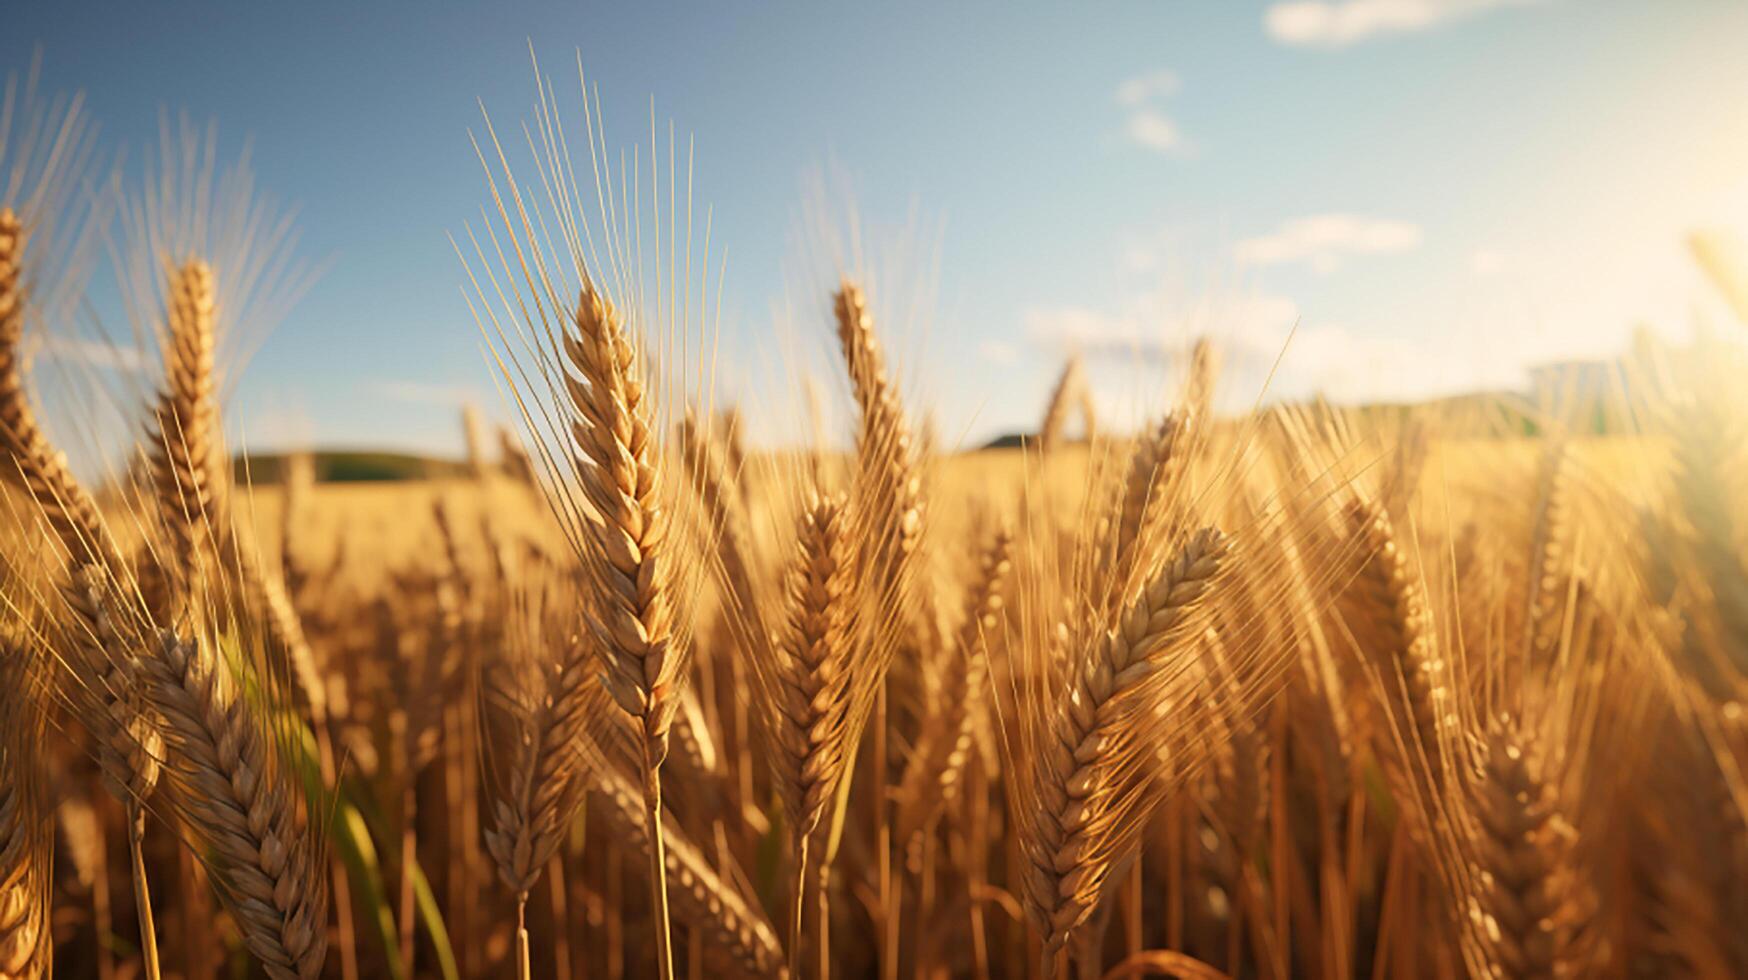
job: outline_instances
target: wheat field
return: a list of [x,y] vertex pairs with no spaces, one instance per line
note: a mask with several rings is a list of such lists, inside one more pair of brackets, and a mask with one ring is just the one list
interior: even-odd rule
[[[0,978],[682,977],[1730,977],[1748,972],[1748,408],[1748,321],[1681,348],[1644,338],[1604,390],[1382,410],[1307,402],[1224,411],[1218,335],[1190,347],[1136,432],[1096,423],[1083,366],[1070,360],[1022,447],[971,451],[941,446],[883,329],[893,292],[848,262],[814,300],[816,338],[838,355],[830,386],[848,423],[797,446],[754,445],[730,407],[707,399],[710,263],[651,259],[625,213],[592,213],[591,181],[626,190],[568,155],[544,85],[525,160],[514,164],[489,117],[475,136],[486,188],[483,217],[454,235],[465,286],[455,329],[478,329],[518,423],[471,444],[465,476],[371,485],[321,481],[316,454],[236,466],[226,439],[230,333],[247,327],[237,272],[265,261],[224,230],[224,194],[176,208],[162,186],[126,199],[154,360],[148,392],[118,407],[132,428],[99,477],[69,463],[101,448],[52,438],[28,359],[34,332],[52,330],[76,256],[75,146],[87,138],[73,109],[19,115],[41,126],[5,143],[0,222],[0,555]],[[1700,258],[1727,293],[1740,275],[1704,249]]]

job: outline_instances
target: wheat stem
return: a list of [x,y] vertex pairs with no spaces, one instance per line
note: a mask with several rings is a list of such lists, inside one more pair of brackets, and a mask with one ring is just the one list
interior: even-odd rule
[[526,908],[529,895],[525,892],[519,892],[517,896],[516,950],[518,977],[522,980],[531,980],[529,934],[526,924]]
[[143,848],[147,815],[142,803],[130,800],[127,806],[128,836],[134,893],[138,919],[144,976],[149,980],[160,980],[160,963],[150,891],[144,860]]
[[788,947],[788,959],[790,975],[795,980],[800,980],[805,903],[804,899],[808,869],[810,835],[801,834],[797,843],[795,885],[793,892]]

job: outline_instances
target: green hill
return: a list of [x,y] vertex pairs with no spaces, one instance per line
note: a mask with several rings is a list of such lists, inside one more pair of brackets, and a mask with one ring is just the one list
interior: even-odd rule
[[[390,451],[319,451],[313,454],[317,481],[327,483],[368,482],[393,482],[466,476],[470,472],[464,462]],[[253,454],[234,460],[235,479],[239,482],[271,483],[280,481],[285,454]]]

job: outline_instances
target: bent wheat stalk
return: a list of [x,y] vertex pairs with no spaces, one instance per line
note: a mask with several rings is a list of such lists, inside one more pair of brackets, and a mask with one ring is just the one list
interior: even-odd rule
[[71,660],[82,674],[83,691],[95,697],[94,723],[101,746],[106,784],[126,806],[144,969],[149,980],[157,980],[158,960],[150,897],[141,851],[145,826],[144,803],[157,783],[159,743],[153,722],[138,711],[131,692],[134,681],[128,669],[133,654],[116,640],[113,607],[101,584],[126,566],[88,491],[73,477],[64,455],[57,451],[39,426],[24,387],[21,365],[26,294],[21,280],[27,233],[15,212],[0,207],[0,447],[6,455],[0,463],[0,478],[22,486],[72,561],[65,597],[75,622],[69,627]]

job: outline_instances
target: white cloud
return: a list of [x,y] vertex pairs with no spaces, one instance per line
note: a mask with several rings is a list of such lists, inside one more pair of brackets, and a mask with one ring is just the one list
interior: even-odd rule
[[985,340],[978,345],[978,352],[982,359],[992,364],[1005,365],[1014,363],[1018,358],[1020,352],[1011,344],[994,340]]
[[1128,79],[1119,85],[1116,92],[1116,101],[1128,109],[1125,131],[1131,140],[1144,147],[1164,154],[1179,154],[1189,150],[1189,143],[1176,122],[1164,110],[1161,104],[1178,92],[1180,85],[1178,77],[1168,70],[1160,70]]
[[1421,229],[1410,223],[1344,214],[1325,214],[1294,219],[1283,224],[1272,233],[1239,241],[1234,249],[1234,260],[1242,267],[1305,263],[1321,274],[1332,272],[1348,258],[1357,255],[1378,255],[1404,252],[1416,248],[1422,240]]
[[1342,324],[1306,322],[1298,305],[1285,297],[1261,293],[1192,299],[1165,289],[1132,296],[1118,308],[1063,307],[1031,311],[1024,319],[1029,339],[1056,357],[1069,350],[1083,353],[1094,387],[1107,395],[1100,402],[1101,415],[1117,426],[1134,426],[1159,410],[1160,367],[1169,387],[1185,364],[1193,341],[1203,335],[1213,340],[1222,360],[1218,400],[1223,411],[1245,411],[1261,396],[1270,401],[1322,395],[1340,403],[1412,401],[1462,391],[1522,388],[1524,366],[1533,360],[1497,357],[1498,338],[1453,329],[1431,337],[1399,330],[1361,331]]
[[1174,153],[1182,151],[1185,147],[1184,137],[1175,122],[1156,110],[1143,108],[1131,114],[1126,128],[1130,138],[1142,146],[1164,153]]
[[1340,47],[1386,35],[1430,30],[1448,22],[1494,9],[1532,4],[1540,0],[1291,0],[1273,4],[1264,13],[1264,28],[1272,38],[1283,44],[1324,47]]
[[1121,104],[1129,106],[1138,106],[1174,95],[1178,92],[1181,83],[1177,75],[1169,70],[1159,70],[1126,80],[1117,88],[1117,99]]
[[154,366],[145,353],[134,347],[117,345],[109,342],[50,335],[43,338],[34,355],[41,358],[86,365],[92,367],[139,373],[153,370]]

